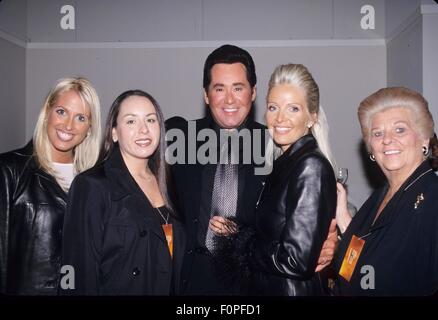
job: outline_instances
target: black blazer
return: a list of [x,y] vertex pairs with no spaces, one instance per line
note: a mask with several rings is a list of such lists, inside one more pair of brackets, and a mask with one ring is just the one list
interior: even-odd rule
[[253,270],[255,270],[253,294],[268,295],[285,295],[289,296],[306,295],[325,295],[324,284],[319,274],[314,273],[323,243],[327,237],[330,222],[335,217],[336,205],[336,181],[333,168],[318,148],[316,141],[313,136],[309,134],[299,139],[275,161],[272,173],[267,179],[256,212],[256,239],[251,248],[250,258]]
[[1,293],[8,294],[43,295],[56,295],[61,259],[61,234],[66,205],[67,195],[52,176],[40,169],[33,155],[33,145],[31,140],[24,148],[0,155],[0,263],[1,267],[0,278]]
[[160,220],[147,198],[128,171],[118,148],[117,147],[107,160],[91,169],[77,176],[71,185],[64,226],[62,264],[74,266],[75,274],[75,290],[61,290],[61,294],[84,295],[169,295],[177,290],[180,279],[180,271],[185,241],[182,226],[175,218],[169,219],[173,226],[174,246],[174,254],[171,258]]
[[[210,211],[201,212],[201,192],[211,192],[213,188],[213,179],[206,185],[203,176],[207,171],[214,172],[217,164],[201,164],[197,161],[193,164],[189,164],[186,153],[186,164],[175,164],[171,166],[177,194],[179,207],[183,217],[187,238],[187,247],[182,272],[182,293],[188,295],[225,295],[232,294],[215,275],[215,269],[212,257],[207,253],[203,243],[199,243],[198,237],[201,214],[204,218],[209,219]],[[254,212],[256,203],[266,175],[254,175],[254,169],[261,166],[253,162],[248,164],[239,164],[239,196],[240,201],[237,205],[236,219],[245,224],[253,224],[255,220]],[[190,140],[189,129],[189,122],[181,117],[174,117],[166,121],[167,130],[174,129],[181,129]],[[206,128],[213,129],[217,126],[209,114],[207,117],[190,122],[190,126],[196,125],[196,134],[201,130]],[[246,127],[250,132],[252,138],[255,129],[259,129],[263,134],[266,127],[247,118]],[[263,139],[260,147],[261,155],[264,156],[265,147]],[[196,143],[196,152],[205,141],[189,142]]]
[[[334,259],[336,270],[339,271],[351,239],[353,235],[360,237],[364,236],[365,243],[352,276],[349,282],[338,275],[338,293],[342,295],[376,295],[380,296],[425,295],[432,294],[438,290],[438,178],[432,170],[428,162],[424,161],[404,183],[388,203],[373,226],[371,226],[381,203],[388,189],[387,184],[373,193],[354,217],[344,234]],[[369,265],[374,269],[374,289],[362,288],[361,283],[363,277],[365,284],[370,284],[368,276],[371,276]]]

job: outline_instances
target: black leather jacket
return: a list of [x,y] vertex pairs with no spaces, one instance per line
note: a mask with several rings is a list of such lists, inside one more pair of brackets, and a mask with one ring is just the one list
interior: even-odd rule
[[32,141],[23,148],[0,155],[0,262],[1,266],[0,281],[1,294],[20,294],[33,295],[40,294],[55,295],[57,291],[57,286],[59,275],[61,248],[61,236],[67,195],[61,188],[53,177],[40,169],[34,159]]
[[254,284],[253,293],[265,295],[286,295],[290,296],[305,295],[320,295],[324,294],[320,275],[315,273],[318,258],[324,242],[327,237],[330,223],[335,214],[336,206],[336,182],[333,169],[328,161],[319,150],[316,141],[312,135],[306,135],[298,140],[282,155],[275,161],[272,173],[267,179],[256,210],[256,239],[252,246],[252,267],[257,270],[258,277]]

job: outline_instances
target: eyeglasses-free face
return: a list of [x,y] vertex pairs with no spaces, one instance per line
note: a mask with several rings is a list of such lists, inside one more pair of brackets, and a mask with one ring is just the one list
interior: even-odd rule
[[73,162],[73,149],[81,143],[86,137],[91,125],[90,116],[91,116],[90,107],[86,105],[77,92],[72,89],[61,94],[50,109],[47,120],[47,132],[52,151],[52,159],[54,162],[69,163]]

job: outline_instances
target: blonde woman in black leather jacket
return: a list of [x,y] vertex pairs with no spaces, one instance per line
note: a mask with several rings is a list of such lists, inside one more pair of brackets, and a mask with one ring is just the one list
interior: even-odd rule
[[65,78],[59,80],[49,93],[39,115],[32,140],[23,148],[0,155],[0,292],[4,294],[43,295],[56,295],[60,269],[61,242],[62,230],[67,194],[70,184],[76,174],[91,167],[97,160],[101,132],[100,125],[100,106],[97,94],[89,81],[83,78]]
[[[328,233],[330,222],[335,217],[336,203],[336,182],[328,142],[325,116],[319,105],[319,88],[307,68],[298,64],[288,64],[277,67],[271,77],[268,91],[266,117],[267,126],[275,143],[281,150],[281,155],[274,161],[272,173],[267,178],[256,208],[256,225],[251,227],[238,227],[239,231],[218,242],[219,265],[226,266],[223,271],[249,289],[250,294],[295,296],[302,295],[325,295],[326,279],[316,270],[318,257]],[[220,235],[229,231],[221,229],[223,220],[210,225],[213,231]],[[233,224],[228,224],[229,229],[233,229]]]

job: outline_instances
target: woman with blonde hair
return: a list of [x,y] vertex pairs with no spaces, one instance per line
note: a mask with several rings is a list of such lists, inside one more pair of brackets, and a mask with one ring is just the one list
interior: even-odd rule
[[1,265],[0,288],[2,294],[51,295],[57,294],[61,257],[61,239],[64,213],[66,208],[67,192],[75,175],[93,166],[97,160],[101,134],[99,97],[91,84],[86,78],[61,78],[50,91],[40,112],[34,132],[33,139],[23,148],[0,155],[0,261]]
[[[336,203],[336,182],[327,135],[328,129],[326,119],[319,103],[319,87],[306,67],[300,64],[279,65],[270,77],[267,99],[267,107],[265,115],[268,128],[275,144],[281,149],[281,155],[273,162],[273,170],[267,178],[256,208],[256,227],[239,227],[238,233],[233,233],[235,226],[229,225],[232,234],[223,239],[218,238],[218,264],[229,268],[222,273],[241,278],[245,274],[248,278],[242,280],[243,286],[248,285],[250,294],[292,296],[325,295],[327,291],[327,279],[317,268],[319,256],[329,231],[330,224],[335,215]],[[225,234],[214,222],[209,225],[218,235]]]
[[369,153],[370,161],[375,162],[385,175],[387,181],[371,195],[352,219],[347,212],[345,189],[338,183],[338,205],[336,217],[338,225],[343,234],[335,259],[335,266],[339,273],[338,289],[340,295],[410,296],[429,295],[438,291],[438,177],[434,174],[430,161],[431,149],[435,148],[434,131],[434,122],[426,101],[422,95],[410,89],[401,87],[393,87],[380,89],[363,100],[359,105],[358,114],[364,142]]

